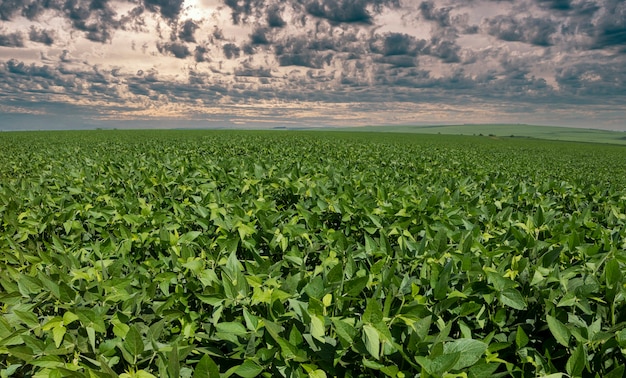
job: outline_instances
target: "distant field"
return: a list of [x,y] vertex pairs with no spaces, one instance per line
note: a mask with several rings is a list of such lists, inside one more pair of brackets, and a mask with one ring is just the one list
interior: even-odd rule
[[626,145],[626,132],[603,130],[548,126],[499,124],[487,124],[485,125],[447,125],[425,126],[371,126],[352,128],[348,129],[352,131],[383,132],[419,133],[432,134],[473,135],[478,135],[504,137],[521,137],[554,140],[573,141],[597,143],[605,143]]

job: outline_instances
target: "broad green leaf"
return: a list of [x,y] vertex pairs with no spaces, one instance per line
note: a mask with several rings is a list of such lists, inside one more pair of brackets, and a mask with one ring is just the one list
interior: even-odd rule
[[587,361],[587,356],[585,352],[584,345],[579,344],[574,350],[567,362],[566,369],[570,377],[580,377],[586,365]]
[[144,349],[144,343],[140,333],[137,329],[138,326],[132,325],[126,335],[124,342],[124,347],[129,353],[135,357],[139,356],[143,353]]
[[236,322],[221,322],[216,325],[216,329],[220,332],[226,333],[230,333],[238,336],[247,334],[248,332],[246,328],[243,324]]
[[55,344],[56,347],[59,348],[63,340],[64,336],[66,332],[66,327],[63,327],[65,326],[59,324],[59,325],[55,326],[52,331],[53,333],[53,337]]
[[256,363],[251,360],[247,360],[236,368],[235,373],[239,376],[245,378],[252,378],[258,376],[264,369]]
[[525,347],[528,343],[529,339],[527,335],[524,331],[521,326],[517,326],[516,339],[516,345],[518,349]]
[[168,353],[167,366],[167,370],[170,378],[176,378],[180,376],[180,364],[179,357],[178,348],[177,344],[174,344],[171,351]]
[[509,288],[502,291],[500,295],[500,299],[503,304],[518,310],[522,310],[526,308],[526,302],[524,298],[520,292],[516,289],[512,288]]
[[355,328],[347,322],[343,320],[336,318],[330,318],[334,326],[335,331],[339,337],[342,342],[348,344],[352,343],[355,336],[357,332]]
[[622,282],[623,276],[622,272],[620,268],[619,263],[616,259],[611,259],[607,261],[605,268],[606,282],[607,286],[612,287]]
[[417,356],[416,359],[419,364],[430,374],[436,376],[442,376],[446,372],[451,370],[458,364],[461,357],[461,353],[456,352],[452,353],[444,354],[432,357]]
[[193,378],[220,378],[220,373],[218,367],[208,354],[205,354],[200,360],[196,366],[194,370]]
[[443,348],[443,355],[459,353],[461,358],[454,364],[453,369],[456,370],[462,369],[473,365],[480,359],[487,349],[487,344],[478,340],[470,339],[460,339],[450,342],[444,343]]
[[361,294],[369,281],[369,276],[362,276],[364,277],[359,277],[349,280],[344,283],[344,295],[348,297],[355,297]]
[[365,345],[367,350],[375,359],[379,359],[380,355],[380,340],[378,331],[375,328],[368,324],[364,324],[363,327],[363,341]]
[[567,347],[569,344],[570,333],[566,326],[561,322],[557,319],[549,315],[546,315],[547,324],[552,334],[555,338],[558,343],[562,345]]
[[368,299],[366,307],[361,320],[365,323],[372,323],[372,324],[380,322],[383,320],[383,315],[381,307],[378,301],[374,299]]
[[310,326],[311,330],[311,336],[320,341],[323,342],[325,341],[325,331],[324,320],[322,316],[316,315],[311,315],[311,322]]
[[199,237],[202,233],[203,232],[197,231],[189,231],[181,236],[178,240],[178,244],[184,245],[190,243]]
[[322,370],[320,369],[318,369],[308,373],[309,378],[327,378],[327,377],[326,373]]

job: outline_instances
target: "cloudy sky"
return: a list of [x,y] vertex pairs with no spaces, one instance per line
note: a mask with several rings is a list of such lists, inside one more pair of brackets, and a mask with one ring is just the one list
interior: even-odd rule
[[490,123],[526,123],[626,130],[626,1],[620,0],[174,0],[0,0],[0,129],[60,127],[143,126],[281,126]]

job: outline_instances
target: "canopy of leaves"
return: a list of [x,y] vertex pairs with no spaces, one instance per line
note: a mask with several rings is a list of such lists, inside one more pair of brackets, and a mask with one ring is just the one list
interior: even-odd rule
[[626,262],[626,149],[603,146],[474,137],[328,133],[177,131],[96,131],[0,134],[0,368],[2,376],[107,377],[322,377],[409,376],[528,377],[553,375],[622,377],[626,350],[624,266]]

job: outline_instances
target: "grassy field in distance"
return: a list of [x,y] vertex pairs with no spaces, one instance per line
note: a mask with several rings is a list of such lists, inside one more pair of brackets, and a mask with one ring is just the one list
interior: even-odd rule
[[626,133],[618,131],[604,130],[584,128],[560,127],[554,126],[543,126],[520,124],[468,124],[466,125],[444,125],[422,126],[370,126],[347,128],[340,129],[342,130],[376,132],[390,132],[436,134],[465,135],[478,135],[504,137],[521,137],[554,140],[588,142],[597,143],[605,143],[626,145]]

